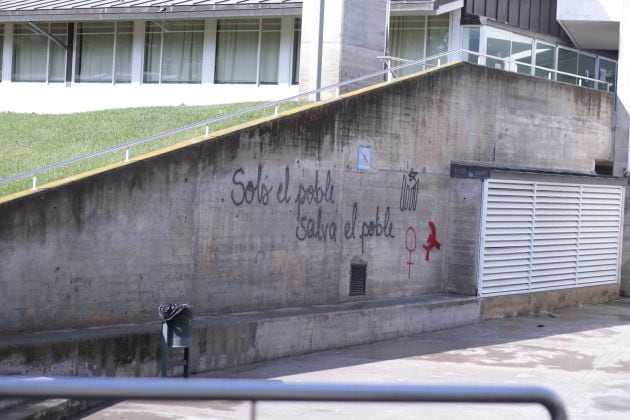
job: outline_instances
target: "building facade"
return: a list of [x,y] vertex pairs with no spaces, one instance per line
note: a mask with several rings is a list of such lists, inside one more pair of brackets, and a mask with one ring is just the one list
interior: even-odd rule
[[[480,53],[476,55],[456,53],[442,58],[440,62],[462,58],[480,64],[600,89],[615,89],[617,69],[615,44],[605,46],[608,51],[585,51],[563,30],[556,19],[566,8],[557,9],[555,0],[542,2],[474,0],[409,1],[363,0],[181,1],[22,1],[0,0],[0,110],[23,112],[72,112],[108,108],[156,105],[203,104],[278,99],[359,76],[383,68],[382,56],[414,60],[463,49]],[[426,66],[415,66],[399,71],[398,75],[409,74]],[[579,74],[592,80],[581,80],[571,75]]]

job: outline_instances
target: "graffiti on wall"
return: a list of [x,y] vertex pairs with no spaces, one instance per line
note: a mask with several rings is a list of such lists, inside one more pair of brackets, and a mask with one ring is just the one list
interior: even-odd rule
[[[360,241],[362,255],[369,240],[373,238],[391,239],[396,237],[392,212],[389,206],[377,205],[373,210],[362,211],[359,202],[353,202],[349,219],[340,218],[336,207],[335,182],[330,170],[323,171],[315,170],[314,174],[296,179],[289,166],[275,179],[265,172],[263,164],[259,163],[255,171],[238,168],[233,172],[230,198],[235,207],[259,205],[265,207],[287,207],[295,216],[293,227],[287,226],[293,230],[298,241],[332,242],[345,241]],[[405,264],[409,279],[415,266],[414,255],[419,249],[424,252],[424,261],[429,262],[431,254],[441,249],[436,224],[430,219],[426,228],[418,230],[416,226],[408,226],[405,232],[404,239],[407,258]],[[417,206],[419,187],[418,173],[412,170],[402,176],[399,207],[401,212],[415,211]],[[426,231],[426,240],[422,240]]]
[[411,276],[411,268],[414,264],[412,257],[413,252],[415,252],[417,245],[417,238],[416,233],[413,227],[409,226],[406,233],[405,240],[405,246],[409,254],[409,257],[407,262],[408,270],[408,278],[412,277]]
[[[416,251],[418,243],[415,229],[411,225],[407,229],[405,237],[405,247],[409,254],[406,264],[408,268],[408,278],[411,278],[411,269],[413,265],[415,265],[412,254]],[[441,244],[437,239],[437,230],[435,225],[432,221],[428,221],[429,233],[425,243],[421,244],[425,252],[425,261],[429,261],[430,257],[430,252],[434,249],[440,250]]]
[[439,251],[441,246],[440,242],[437,241],[436,235],[437,237],[435,224],[431,221],[428,221],[428,227],[429,225],[430,232],[427,238],[426,244],[421,245],[425,251],[425,261],[429,261],[430,255],[431,250],[435,248]]
[[[265,206],[270,204],[290,206],[296,206],[296,219],[295,236],[300,241],[312,240],[319,241],[337,241],[342,239],[349,240],[360,240],[363,254],[365,247],[365,241],[372,237],[395,238],[393,222],[390,207],[386,206],[384,212],[378,204],[373,214],[362,217],[358,202],[353,203],[351,219],[347,221],[338,221],[336,212],[326,211],[325,204],[335,204],[335,184],[329,169],[322,177],[317,169],[312,179],[303,179],[296,183],[292,190],[291,170],[287,165],[281,180],[277,182],[269,181],[269,175],[265,174],[263,164],[258,164],[256,176],[248,178],[244,168],[237,168],[232,175],[232,189],[230,193],[230,197],[234,206],[253,205],[257,204]],[[343,235],[339,230],[343,225]]]
[[404,174],[403,176],[400,195],[400,202],[399,206],[401,211],[415,211],[416,209],[419,185],[419,182],[417,178],[417,173],[412,168],[408,174]]

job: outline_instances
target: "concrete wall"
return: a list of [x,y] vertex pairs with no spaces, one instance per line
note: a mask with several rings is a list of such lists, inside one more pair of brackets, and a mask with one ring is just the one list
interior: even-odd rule
[[[3,295],[3,319],[0,332],[37,331],[155,320],[160,302],[192,302],[197,314],[215,314],[382,298],[414,296],[444,291],[450,241],[460,238],[448,230],[450,165],[452,159],[494,162],[498,164],[591,171],[595,160],[611,160],[613,144],[610,125],[613,103],[611,94],[460,63],[416,78],[410,78],[258,124],[68,184],[0,204],[0,289]],[[355,261],[367,262],[367,295],[349,297],[350,264]],[[371,163],[369,170],[357,170],[358,147],[370,147]],[[435,228],[434,239],[443,246],[424,251],[431,232],[430,221]]]
[[[384,54],[386,36],[385,32],[388,18],[386,1],[380,0],[305,0],[303,8],[300,60],[300,91],[309,91],[317,88],[317,72],[321,73],[320,87],[331,85],[383,69],[383,62],[375,58]],[[321,67],[318,70],[318,49],[320,8],[323,1],[324,20],[322,30]],[[375,79],[362,82],[365,86],[373,84],[380,80]],[[356,89],[357,84],[351,88]]]

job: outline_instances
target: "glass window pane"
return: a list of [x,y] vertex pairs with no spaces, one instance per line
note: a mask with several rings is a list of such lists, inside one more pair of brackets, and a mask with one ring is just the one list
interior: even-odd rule
[[536,67],[543,67],[541,68],[536,68],[535,73],[536,76],[551,79],[553,79],[553,72],[547,71],[543,69],[554,69],[555,53],[555,48],[553,45],[547,44],[540,42],[536,42],[536,47],[535,56],[536,60],[535,63]]
[[144,69],[144,75],[143,79],[145,83],[158,83],[159,81],[160,58],[161,42],[162,33],[149,32],[149,28],[155,28],[152,26],[147,24],[147,32],[145,36],[145,46]]
[[[426,57],[433,56],[448,51],[449,14],[438,16],[428,16],[427,45]],[[440,57],[441,62],[444,63],[447,61],[447,57]],[[430,64],[437,65],[437,60],[433,60]]]
[[[50,57],[49,82],[65,82],[66,64],[66,49],[58,45],[53,42],[50,42]],[[67,35],[59,36],[61,35],[55,35],[55,37],[65,44],[67,45]]]
[[278,64],[280,48],[280,28],[281,23],[280,19],[262,19],[262,26],[260,60],[260,83],[271,84],[278,83]]
[[120,83],[127,83],[131,82],[131,72],[132,50],[132,43],[133,35],[129,33],[117,33],[116,46],[115,69],[115,82]]
[[170,32],[164,31],[164,41],[162,53],[162,64],[161,83],[201,83],[201,72],[203,41],[203,32]]
[[256,83],[258,42],[258,28],[259,20],[244,19],[242,20],[230,20],[226,21],[220,20],[218,23],[217,40],[216,65],[215,78],[217,83]]
[[84,33],[77,37],[75,82],[112,82],[112,74],[114,43],[115,34],[111,33],[107,34],[103,33]]
[[[66,68],[67,54],[66,49],[51,41],[49,43],[49,65],[48,82],[64,82],[66,75]],[[67,46],[67,34],[68,28],[67,23],[50,23],[48,30],[55,38]]]
[[172,21],[164,21],[160,22],[164,32],[204,32],[204,20],[174,20]]
[[[491,28],[487,28],[487,41],[486,54],[490,56],[505,58],[510,58],[510,33],[495,30]],[[486,66],[488,67],[507,70],[509,69],[509,63],[505,61],[491,58],[486,58]]]
[[[596,57],[580,53],[578,59],[578,74],[590,78],[595,78]],[[582,86],[594,88],[594,82],[586,80],[582,80]]]
[[[612,84],[610,91],[615,91],[616,77],[616,71],[617,64],[613,61],[600,58],[599,63],[598,76],[598,80],[604,81]],[[608,89],[608,85],[604,83],[599,83],[599,89],[606,90]]]
[[[533,40],[529,38],[512,35],[511,46],[511,59],[519,63],[532,64],[532,52]],[[521,74],[532,75],[532,68],[531,66],[516,64],[516,71]]]
[[260,23],[259,19],[223,19],[218,21],[217,28],[218,31],[258,31]]
[[260,83],[278,83],[278,65],[280,46],[280,32],[263,32],[261,42],[260,67]]
[[[480,42],[480,27],[464,27],[462,34],[463,36],[462,44],[464,49],[473,52],[479,52]],[[465,53],[463,60],[467,61],[474,64],[479,64],[479,56],[474,54],[469,53]]]
[[[409,60],[417,60],[425,57],[425,53],[424,46],[425,42],[426,20],[425,16],[393,16],[390,20],[389,49],[389,55],[393,57]],[[402,76],[423,70],[425,66],[418,65],[403,68],[397,71],[397,76]],[[402,62],[393,61],[392,66],[403,64]]]
[[82,22],[77,25],[77,34],[113,34],[115,31],[115,22],[104,22],[94,21],[92,22]]
[[29,28],[25,25],[16,25],[14,29],[12,76],[12,81],[37,82],[46,82],[47,66],[48,40],[44,35],[36,34]]
[[0,24],[0,81],[2,80],[3,54],[4,34],[4,24]]
[[[559,48],[558,53],[558,65],[557,67],[558,71],[566,72],[567,73],[576,74],[578,69],[578,54],[576,51],[568,50],[563,48]],[[566,83],[577,84],[577,78],[561,74],[557,74],[557,80],[561,81]]]

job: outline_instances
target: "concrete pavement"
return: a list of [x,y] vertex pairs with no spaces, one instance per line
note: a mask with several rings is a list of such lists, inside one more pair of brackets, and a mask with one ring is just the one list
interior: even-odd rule
[[[417,384],[532,384],[546,386],[558,392],[567,405],[571,419],[630,419],[630,299],[623,299],[609,304],[593,305],[530,316],[498,320],[372,344],[284,359],[215,372],[204,376],[209,377],[270,379],[291,382],[329,382]],[[544,419],[549,417],[543,408],[536,406],[429,404],[257,403],[257,419],[401,419]],[[174,419],[181,418],[248,419],[252,406],[247,402],[171,402],[125,401],[90,415],[87,419]]]

